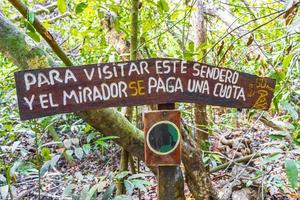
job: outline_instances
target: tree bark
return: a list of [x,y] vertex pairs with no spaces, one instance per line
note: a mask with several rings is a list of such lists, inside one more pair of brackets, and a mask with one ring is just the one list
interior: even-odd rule
[[[206,22],[204,16],[204,4],[202,1],[198,0],[196,4],[196,9],[193,13],[191,21],[194,33],[194,39],[195,47],[198,48],[203,44],[206,42],[207,35],[206,34],[207,30],[206,26]],[[206,105],[200,104],[195,104],[194,107],[194,120],[196,128],[194,131],[194,138],[196,142],[200,147],[202,143],[203,142],[208,139],[208,135],[206,130],[205,130],[208,123],[207,118]],[[206,58],[202,58],[201,62],[205,62]],[[204,56],[205,50],[201,50]],[[203,129],[206,131],[201,131],[201,129]]]
[[[144,153],[143,132],[130,123],[125,117],[115,109],[111,108],[104,109],[99,109],[76,113],[80,116],[93,127],[105,135],[114,135],[120,137],[114,140],[125,149],[141,160],[144,160]],[[4,55],[8,57],[18,66],[20,70],[29,69],[34,69],[56,65],[48,54],[38,47],[31,45],[34,43],[27,37],[25,40],[25,34],[21,32],[10,22],[0,14],[0,52]],[[183,150],[183,162],[185,166],[186,174],[188,174],[187,182],[193,195],[196,200],[203,200],[202,195],[200,194],[203,189],[206,191],[210,190],[211,196],[214,197],[213,190],[209,187],[203,187],[203,180],[208,180],[209,178],[208,174],[204,174],[200,177],[195,174],[196,172],[205,170],[200,157],[195,157],[195,160],[192,160],[193,164],[192,166],[190,162],[189,153],[199,155],[199,152],[194,150]],[[191,145],[184,143],[184,147],[188,147]]]

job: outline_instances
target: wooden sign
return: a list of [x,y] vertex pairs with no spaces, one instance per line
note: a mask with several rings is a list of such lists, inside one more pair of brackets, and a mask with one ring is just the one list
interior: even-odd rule
[[146,165],[151,166],[165,166],[180,165],[181,159],[181,146],[180,123],[180,112],[176,110],[165,110],[161,111],[153,111],[145,113],[143,117],[144,123],[145,142],[144,140],[145,161]]
[[273,79],[261,77],[240,72],[225,68],[216,67],[196,62],[186,61],[171,59],[163,59],[157,58],[153,59],[140,60],[133,62],[104,63],[74,67],[39,69],[16,72],[15,77],[20,115],[22,120],[31,119],[55,114],[86,110],[98,108],[128,106],[150,104],[158,104],[178,102],[183,102],[198,103],[228,107],[262,109],[266,111],[269,107],[272,99],[275,82]]

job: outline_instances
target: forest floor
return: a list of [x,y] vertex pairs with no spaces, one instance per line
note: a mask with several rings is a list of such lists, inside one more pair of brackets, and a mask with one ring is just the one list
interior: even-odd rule
[[[209,138],[210,148],[204,152],[204,162],[210,164],[210,170],[216,170],[214,173],[211,173],[211,179],[222,200],[249,200],[256,199],[279,200],[293,200],[300,199],[300,189],[296,190],[291,190],[284,170],[284,160],[288,157],[292,158],[299,157],[300,153],[293,145],[288,138],[277,140],[270,139],[270,132],[273,130],[260,122],[256,122],[246,128],[223,127],[215,130]],[[110,187],[115,182],[115,178],[119,167],[120,147],[110,141],[106,144],[106,148],[101,148],[86,155],[81,159],[74,158],[73,162],[69,163],[61,156],[56,165],[46,172],[40,180],[41,188],[40,196],[44,199],[71,199],[69,196],[73,195],[73,199],[87,199],[88,194],[96,194],[97,199],[105,199],[114,189]],[[16,199],[38,199],[39,194],[38,190],[39,180],[37,170],[23,169],[23,173],[19,172],[14,181]],[[143,175],[143,180],[148,181],[147,185],[142,192],[134,189],[132,195],[132,199],[143,199],[148,200],[157,199],[156,192],[157,185],[156,178],[141,161],[139,169]],[[34,151],[29,143],[29,136],[25,134],[20,134],[19,142],[21,141],[17,149],[26,149],[30,152]],[[44,136],[44,143],[48,143],[52,153],[61,151],[54,142],[51,146],[51,139]],[[218,170],[216,167],[224,163],[229,163],[234,164]],[[188,199],[193,199],[187,187],[185,187],[185,194]],[[30,160],[33,154],[28,154],[21,160]],[[236,159],[242,159],[242,162],[235,162]],[[122,199],[129,199],[124,195]],[[245,126],[242,123],[239,127]],[[8,156],[6,159],[11,160]]]

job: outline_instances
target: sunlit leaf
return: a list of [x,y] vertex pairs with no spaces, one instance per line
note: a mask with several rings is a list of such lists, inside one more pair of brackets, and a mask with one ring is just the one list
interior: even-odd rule
[[65,13],[67,9],[67,5],[66,0],[57,0],[57,5],[58,9],[61,14]]
[[87,3],[83,2],[80,3],[76,5],[76,9],[75,10],[76,14],[79,14],[84,11],[84,9],[89,5]]
[[298,186],[298,169],[296,164],[294,160],[290,159],[286,159],[285,162],[285,171],[290,184],[293,189],[296,189]]

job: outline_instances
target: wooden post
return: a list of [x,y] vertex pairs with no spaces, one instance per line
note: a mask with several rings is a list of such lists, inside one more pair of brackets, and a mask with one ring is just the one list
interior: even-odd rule
[[[176,178],[177,166],[159,166],[158,169],[158,199],[161,200],[173,200],[175,199],[176,189]],[[169,103],[167,104],[158,104],[158,110],[170,110],[175,109],[175,104],[173,103]]]

